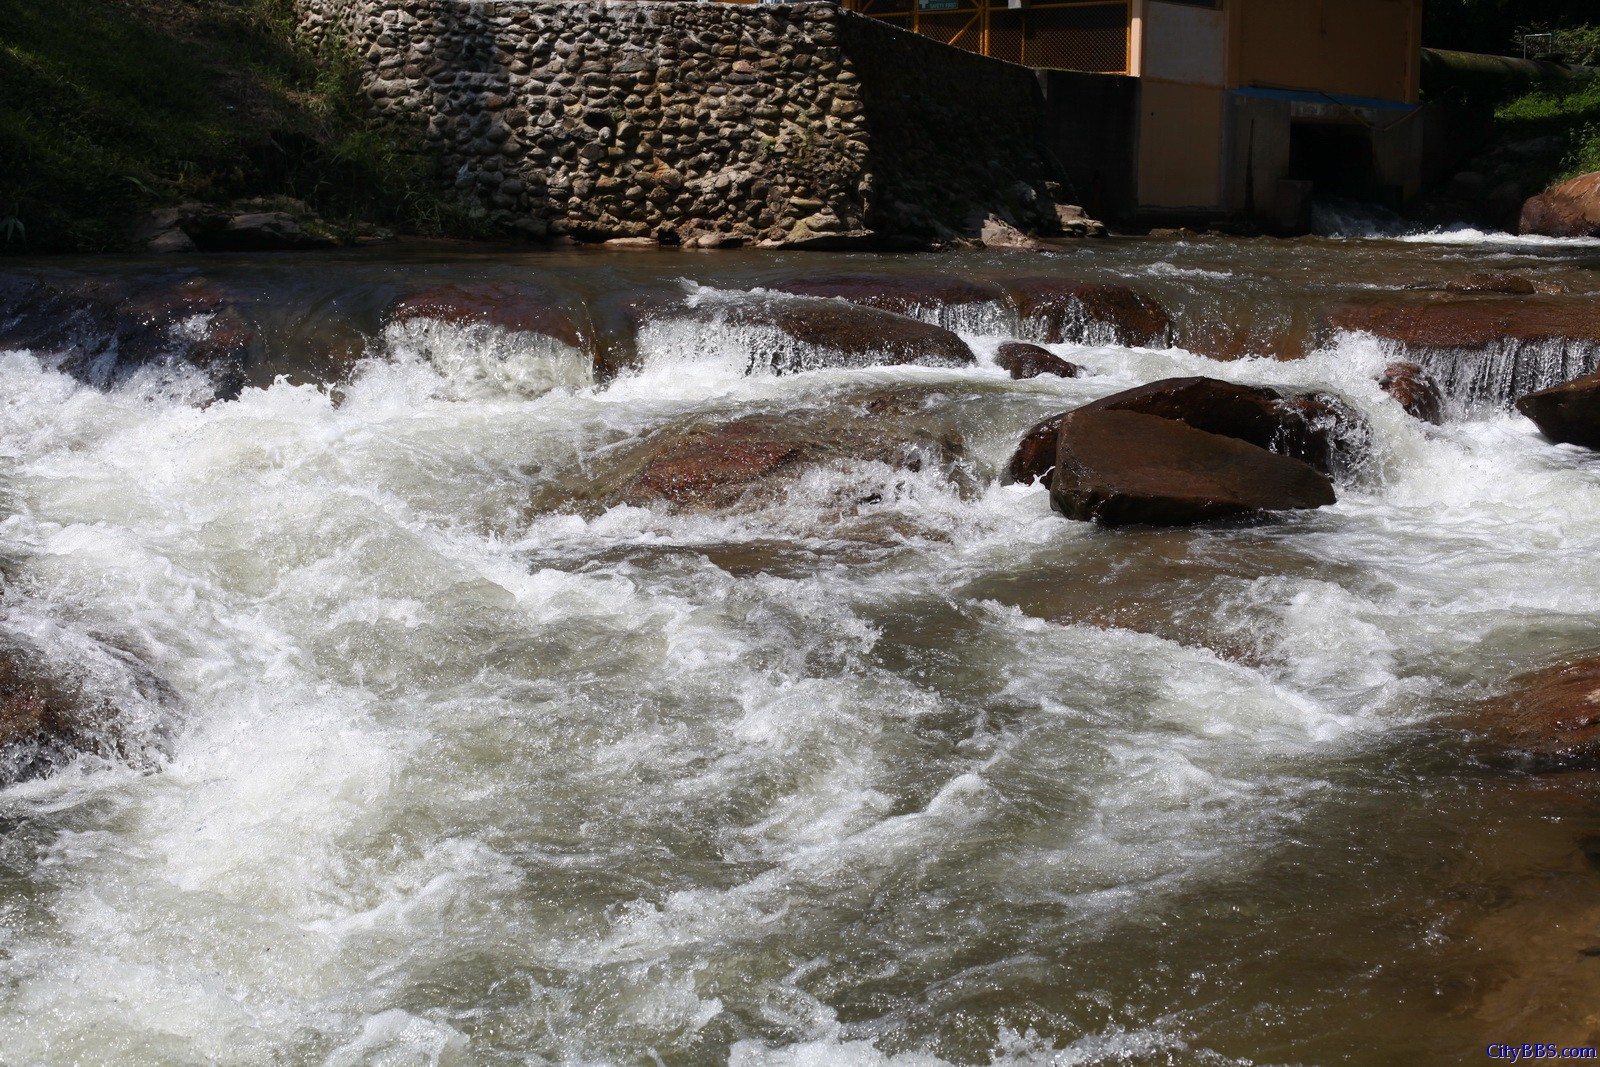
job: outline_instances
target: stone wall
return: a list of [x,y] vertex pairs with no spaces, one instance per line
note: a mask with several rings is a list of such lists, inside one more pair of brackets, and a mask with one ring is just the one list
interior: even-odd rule
[[1027,69],[980,58],[842,11],[828,2],[776,5],[590,0],[475,2],[471,0],[298,0],[302,32],[320,47],[344,46],[354,53],[377,113],[413,124],[437,153],[449,181],[505,225],[533,236],[560,232],[585,240],[641,238],[700,246],[748,242],[826,242],[875,233],[948,239],[989,213],[1047,233],[1056,219],[1043,187],[1055,175],[1040,146],[1042,99]]

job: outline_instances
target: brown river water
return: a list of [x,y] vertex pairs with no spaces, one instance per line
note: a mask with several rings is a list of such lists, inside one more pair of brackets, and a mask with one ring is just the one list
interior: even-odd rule
[[[125,361],[100,317],[51,304],[60,328],[0,350],[0,629],[113,688],[135,664],[160,684],[124,697],[129,758],[92,759],[0,791],[0,1062],[8,1064],[1204,1064],[1448,1064],[1484,1061],[1487,1044],[1600,1040],[1600,784],[1585,774],[1532,776],[1453,716],[1524,672],[1600,648],[1600,455],[1548,443],[1508,405],[1516,393],[1594,368],[1600,348],[1562,341],[1426,353],[1327,327],[1329,309],[1350,301],[1432,299],[1439,283],[1483,270],[1517,272],[1565,308],[1600,300],[1600,242],[1520,242],[1468,234],[1405,240],[1109,240],[1046,254],[906,255],[393,249],[323,255],[11,262],[6,272],[81,293],[178,284],[207,287],[249,332],[247,367],[226,401],[184,364]],[[1368,417],[1373,441],[1332,507],[1257,523],[1109,531],[1052,515],[1046,490],[997,477],[1021,433],[1039,418],[1150,380],[1191,374],[1340,393]],[[608,495],[641,436],[696,420],[804,414],[820,434],[860,434],[859,398],[913,396],[920,425],[961,440],[956,468],[898,468],[865,451],[813,465],[744,500],[710,510],[621,502]],[[740,320],[739,309],[783,303],[782,286],[859,272],[990,294],[915,311],[958,332],[979,356],[972,367],[834,365]],[[1020,279],[1063,278],[1130,285],[1167,309],[1171,330],[1138,346],[1085,319],[1049,349],[1091,373],[1014,382],[991,362],[1001,340],[1045,336],[1008,294]],[[537,289],[576,323],[576,344],[428,320],[388,321],[395,300],[435,285]],[[1409,418],[1375,383],[1397,355],[1427,364],[1450,393],[1442,427]],[[176,349],[220,320],[214,307],[166,325]]]

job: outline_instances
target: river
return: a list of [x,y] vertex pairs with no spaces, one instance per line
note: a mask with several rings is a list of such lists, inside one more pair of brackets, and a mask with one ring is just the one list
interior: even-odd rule
[[[148,366],[96,388],[59,370],[59,351],[0,350],[0,626],[110,685],[136,666],[160,683],[124,699],[129,756],[83,759],[0,793],[0,1063],[1004,1065],[1476,1063],[1489,1041],[1588,1041],[1600,1028],[1600,872],[1589,860],[1600,817],[1589,775],[1529,776],[1449,716],[1524,672],[1600,646],[1600,455],[1547,443],[1483,374],[1456,376],[1444,426],[1409,418],[1375,382],[1395,350],[1361,334],[1319,339],[1310,323],[1332,302],[1484,269],[1513,270],[1586,300],[1600,293],[1600,245],[1467,237],[1427,240],[1111,241],[1048,256],[416,251],[21,263],[8,270],[77,278],[190,277],[225,290],[266,353],[235,400],[215,401],[183,367]],[[1053,516],[1043,487],[1002,485],[996,473],[1034,420],[1143,382],[1188,374],[1338,392],[1368,416],[1374,439],[1332,507],[1252,524],[1106,530]],[[991,280],[1058,274],[1135,284],[1173,312],[1170,343],[1132,348],[1088,335],[1049,347],[1091,374],[1014,382],[991,363],[996,345],[1030,331],[1001,301],[925,310],[969,341],[978,365],[751,370],[749,334],[715,317],[622,326],[638,293],[737,305],[789,280],[848,271]],[[705,511],[587,500],[630,440],[685,419],[828,411],[865,390],[908,394],[964,441],[960,475],[847,458],[811,466],[754,503]],[[384,310],[408,290],[492,284],[536,285],[580,311],[585,343],[623,357],[597,381],[584,358],[467,329],[384,326]],[[1557,346],[1532,373],[1545,385],[1594,366],[1594,350]],[[1181,347],[1206,330],[1226,332],[1239,359],[1212,360]]]

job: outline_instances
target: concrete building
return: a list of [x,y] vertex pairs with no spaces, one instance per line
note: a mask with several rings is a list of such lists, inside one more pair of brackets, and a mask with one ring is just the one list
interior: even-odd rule
[[1055,151],[1091,206],[1114,217],[1179,221],[1246,217],[1287,233],[1305,228],[1313,195],[1334,195],[1396,205],[1420,192],[1424,125],[1419,120],[1422,0],[1088,0],[1034,3],[1029,0],[846,0],[847,7],[971,51],[1036,67],[1051,110]]

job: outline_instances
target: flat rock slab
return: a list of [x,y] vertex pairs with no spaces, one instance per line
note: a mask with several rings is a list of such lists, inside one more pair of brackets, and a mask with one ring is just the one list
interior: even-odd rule
[[1274,454],[1234,438],[1205,432],[1176,421],[1131,411],[1074,411],[1060,422],[1056,468],[1050,488],[1053,509],[1070,518],[1112,526],[1139,524],[1178,526],[1281,510],[1318,508],[1336,502],[1330,480],[1303,462]]
[[1362,332],[1403,344],[1409,349],[1482,349],[1509,341],[1530,342],[1561,340],[1600,342],[1600,302],[1588,297],[1510,296],[1457,297],[1443,293],[1399,299],[1383,298],[1346,303],[1332,309],[1325,318],[1324,327],[1337,331]]
[[1517,409],[1536,424],[1544,435],[1553,442],[1574,444],[1591,449],[1600,449],[1600,371],[1560,385],[1525,395],[1516,401]]

